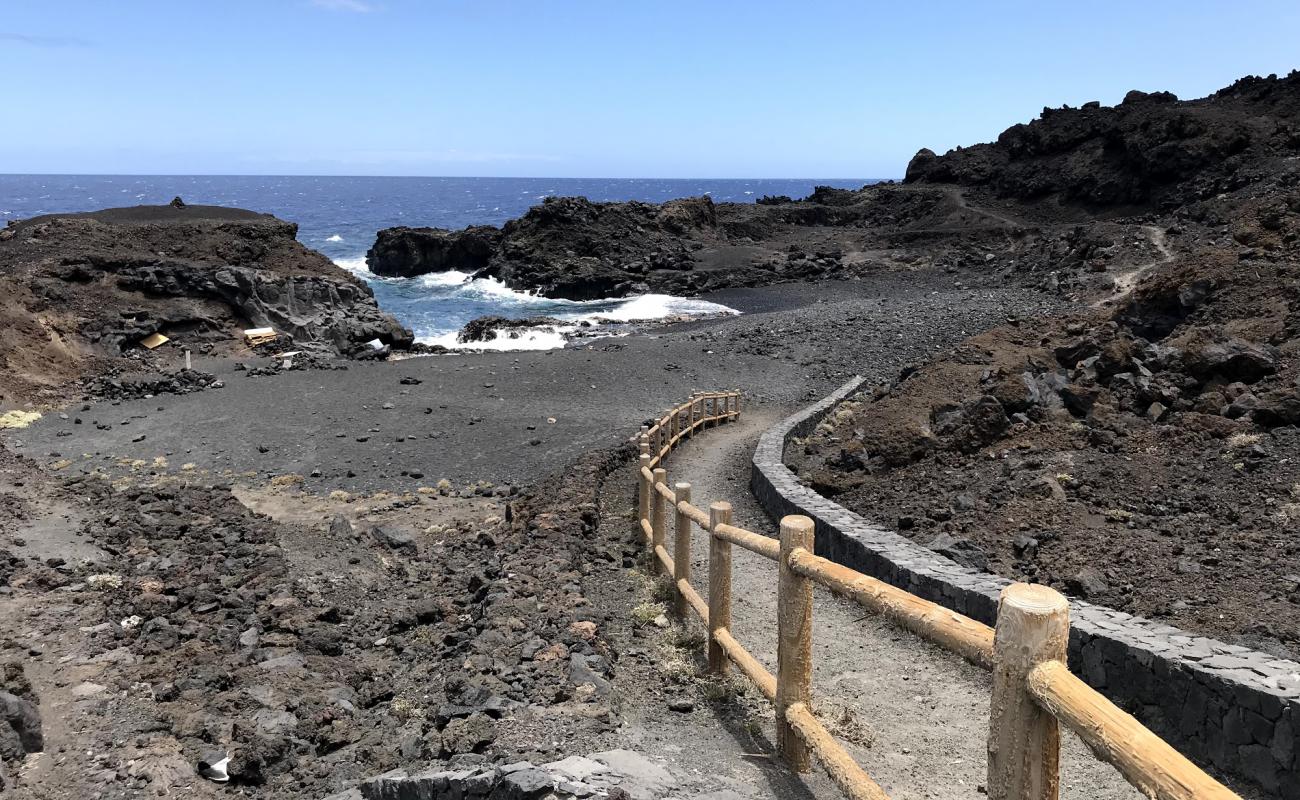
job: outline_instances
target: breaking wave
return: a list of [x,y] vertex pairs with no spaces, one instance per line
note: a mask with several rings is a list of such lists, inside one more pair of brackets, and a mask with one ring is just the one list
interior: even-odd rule
[[[729,315],[740,313],[726,306],[704,300],[659,294],[581,301],[554,299],[512,289],[495,278],[481,278],[459,271],[432,273],[411,278],[389,278],[373,275],[362,257],[336,259],[334,263],[368,281],[382,307],[412,329],[420,342],[460,350],[543,350],[563,347],[570,336],[581,329],[588,335],[596,325],[609,336],[627,332],[619,326],[667,319]],[[492,341],[461,344],[455,340],[461,328],[470,320],[485,316],[498,316],[515,319],[543,316],[556,319],[560,324],[501,333]]]

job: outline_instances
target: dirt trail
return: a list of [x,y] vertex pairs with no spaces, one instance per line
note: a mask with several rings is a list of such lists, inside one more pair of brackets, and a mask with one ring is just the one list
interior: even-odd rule
[[1018,220],[998,213],[982,206],[977,207],[970,204],[964,192],[959,188],[945,189],[946,194],[962,209],[997,221],[1013,228],[1023,228],[1025,224],[1022,220]]
[[[846,744],[860,765],[894,798],[974,798],[982,795],[986,763],[985,744],[990,683],[988,674],[853,605],[818,589],[814,613],[814,695],[820,717],[844,731],[855,732],[861,744]],[[748,492],[749,459],[761,431],[778,420],[774,412],[748,414],[739,422],[702,433],[667,459],[669,480],[691,482],[693,503],[702,508],[722,498],[733,503],[735,524],[772,536],[774,527]],[[775,672],[776,567],[773,563],[735,547],[733,554],[733,631],[764,665]],[[1064,735],[1062,797],[1092,800],[1140,797],[1111,766],[1097,761],[1074,736]],[[697,530],[692,546],[694,581],[700,588],[707,584],[707,537]],[[814,782],[825,782],[819,773]]]
[[1114,280],[1116,292],[1095,302],[1092,307],[1100,307],[1118,302],[1128,296],[1140,280],[1153,270],[1173,260],[1174,253],[1167,243],[1165,231],[1157,226],[1141,226],[1142,231],[1149,236],[1152,244],[1160,254],[1160,258],[1143,264],[1127,272],[1117,275]]

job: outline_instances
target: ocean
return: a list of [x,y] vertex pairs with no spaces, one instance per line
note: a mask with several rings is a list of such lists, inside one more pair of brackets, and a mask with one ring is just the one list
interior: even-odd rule
[[[486,314],[517,318],[546,314],[576,323],[584,318],[651,319],[669,315],[721,313],[727,308],[699,300],[655,295],[582,302],[553,300],[510,290],[498,282],[450,272],[407,279],[380,278],[366,271],[364,256],[379,229],[399,225],[456,228],[479,224],[499,224],[519,216],[547,196],[584,196],[594,201],[638,200],[652,202],[708,194],[717,202],[750,202],[764,195],[806,196],[819,184],[852,189],[874,181],[866,179],[595,179],[210,176],[9,175],[0,175],[0,220],[21,219],[47,213],[82,211],[145,204],[165,204],[178,195],[188,203],[239,207],[272,214],[299,224],[298,240],[368,281],[380,305],[410,327],[421,341],[455,346],[455,334],[466,322]],[[497,339],[496,348],[541,349],[563,345],[560,333],[543,331],[518,339]]]

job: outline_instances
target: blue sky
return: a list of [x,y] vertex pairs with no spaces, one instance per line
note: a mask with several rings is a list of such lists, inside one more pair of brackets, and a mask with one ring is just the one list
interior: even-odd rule
[[1289,2],[856,2],[691,0],[4,0],[0,21],[0,72],[4,77],[0,173],[295,174],[631,177],[897,177],[920,146],[938,151],[990,139],[1008,125],[1035,117],[1045,105],[1117,102],[1131,88],[1171,90],[1183,98],[1204,95],[1245,74],[1284,73],[1300,66],[1300,3]]

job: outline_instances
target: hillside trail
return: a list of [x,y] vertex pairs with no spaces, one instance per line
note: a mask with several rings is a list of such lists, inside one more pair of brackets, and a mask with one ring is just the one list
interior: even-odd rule
[[[1125,299],[1142,279],[1159,267],[1174,260],[1175,253],[1168,243],[1165,230],[1156,225],[1142,225],[1138,228],[1146,235],[1158,254],[1157,258],[1140,264],[1129,270],[1114,276],[1114,292],[1093,302],[1091,307],[1098,308],[1113,304]],[[963,211],[982,216],[1013,228],[1022,228],[1026,222],[1005,215],[988,208],[972,204],[960,188],[953,188],[945,190],[949,198]]]
[[961,209],[996,221],[1014,229],[1023,228],[1026,223],[1022,220],[1017,219],[1004,215],[985,207],[972,205],[961,188],[950,188],[943,191]]
[[[989,673],[818,587],[814,604],[814,704],[818,713],[863,768],[894,798],[976,798],[984,795],[988,709],[991,686]],[[733,505],[734,524],[772,537],[777,530],[748,491],[751,455],[762,432],[781,418],[775,411],[747,411],[739,421],[697,433],[666,460],[669,480],[691,482],[693,504],[704,509],[714,500],[726,500]],[[770,671],[776,671],[776,564],[733,546],[733,633]],[[1077,738],[1063,729],[1061,797],[1082,800],[1141,797],[1111,765],[1097,761]],[[696,528],[692,541],[693,584],[707,596],[708,535]],[[816,797],[828,796],[819,770],[810,785]]]
[[1129,295],[1141,279],[1157,268],[1172,261],[1175,256],[1167,241],[1165,231],[1157,226],[1144,225],[1140,228],[1148,235],[1152,244],[1160,254],[1158,258],[1140,265],[1115,277],[1115,292],[1093,303],[1094,308],[1112,304],[1122,300]]

